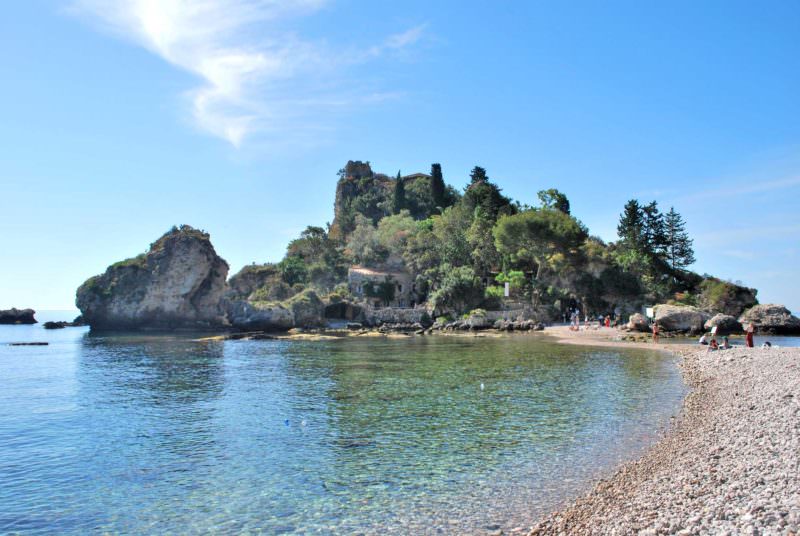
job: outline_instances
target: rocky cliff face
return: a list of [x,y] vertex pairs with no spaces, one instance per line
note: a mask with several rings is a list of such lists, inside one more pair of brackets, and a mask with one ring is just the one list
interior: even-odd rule
[[[354,229],[356,216],[359,214],[376,223],[382,218],[392,213],[396,180],[384,174],[373,172],[369,162],[349,161],[340,172],[340,178],[337,184],[334,207],[334,219],[331,226],[331,236],[335,238],[345,237]],[[415,219],[423,219],[435,212],[436,208],[432,195],[430,176],[422,172],[401,177],[405,188],[405,207]]]
[[6,310],[0,310],[0,324],[34,324],[38,322],[34,319],[35,312],[33,309],[19,309],[13,308]]
[[207,234],[185,225],[165,234],[152,245],[147,253],[112,265],[101,275],[90,278],[77,290],[76,305],[81,311],[85,322],[95,329],[199,329],[220,327],[227,324],[221,304],[229,265],[216,254]]

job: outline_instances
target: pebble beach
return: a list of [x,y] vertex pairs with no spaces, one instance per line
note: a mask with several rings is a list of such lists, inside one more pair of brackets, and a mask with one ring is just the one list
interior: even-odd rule
[[[684,379],[691,391],[685,400],[682,412],[665,437],[639,459],[621,466],[610,478],[601,481],[588,493],[564,508],[545,517],[532,528],[529,535],[572,534],[732,534],[796,535],[800,529],[800,348],[735,348],[711,352],[705,347],[672,344],[661,348],[678,354]],[[651,343],[623,343],[613,340],[612,330],[573,333],[564,328],[548,329],[565,343],[599,345],[658,347]]]

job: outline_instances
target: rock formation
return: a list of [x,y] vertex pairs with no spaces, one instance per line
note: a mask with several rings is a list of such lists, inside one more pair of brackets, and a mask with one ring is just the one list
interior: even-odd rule
[[220,327],[226,324],[221,302],[229,265],[216,254],[207,234],[185,225],[173,229],[154,242],[147,253],[112,265],[101,275],[88,279],[77,291],[76,304],[81,311],[84,321],[94,329],[199,329]]
[[657,322],[661,330],[667,332],[677,332],[693,334],[703,332],[705,322],[711,315],[691,306],[683,306],[662,304],[655,307],[655,322]]
[[232,301],[239,300],[262,301],[280,301],[289,298],[292,294],[292,289],[282,281],[280,270],[276,265],[268,263],[266,264],[254,264],[245,266],[228,280],[228,289],[226,293],[226,298]]
[[233,328],[244,331],[283,331],[296,327],[320,327],[326,324],[324,317],[325,305],[313,290],[306,290],[283,302],[271,302],[240,300],[226,301],[226,309],[228,320]]
[[785,335],[796,334],[800,334],[800,319],[792,315],[790,311],[782,305],[774,304],[764,304],[754,306],[741,315],[739,321],[744,327],[752,321],[757,332]]
[[756,296],[758,290],[739,285],[708,276],[698,285],[701,291],[698,297],[698,305],[700,309],[715,313],[720,313],[735,317],[740,316],[742,312],[758,303]]
[[226,306],[227,318],[233,328],[243,331],[285,331],[294,327],[294,318],[292,312],[281,304],[251,303],[244,300],[239,300],[234,302],[228,302]]
[[34,319],[35,311],[29,308],[25,309],[20,309],[13,308],[6,310],[0,310],[0,324],[34,324],[38,322]]
[[[354,228],[356,215],[360,214],[375,223],[382,218],[391,214],[396,180],[384,174],[373,172],[369,162],[349,161],[339,173],[340,178],[337,184],[334,206],[334,219],[331,226],[331,236],[338,238],[346,237]],[[431,176],[425,173],[416,173],[400,177],[405,186],[406,208],[415,219],[423,219],[435,212],[436,207],[432,199]]]
[[719,335],[728,335],[734,333],[742,333],[742,325],[735,317],[725,314],[719,313],[714,316],[705,322],[704,326],[705,330],[709,331],[716,327],[717,329],[716,333]]
[[633,331],[645,332],[649,332],[651,328],[648,321],[646,317],[640,313],[635,313],[629,317],[629,320],[627,324],[627,329]]

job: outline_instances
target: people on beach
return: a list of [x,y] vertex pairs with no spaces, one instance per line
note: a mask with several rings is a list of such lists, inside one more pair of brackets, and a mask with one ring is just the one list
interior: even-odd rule
[[652,333],[653,343],[658,343],[659,333],[659,327],[657,322],[654,322],[652,328]]
[[708,350],[706,351],[714,351],[719,350],[719,345],[715,338],[712,338],[709,344]]
[[721,346],[721,349],[730,349],[731,347],[730,343],[729,345],[728,337],[726,336],[725,335],[722,339],[723,342]]
[[753,339],[755,330],[754,325],[751,321],[746,328],[746,336],[745,338],[747,347],[750,348],[754,347],[754,343]]
[[772,346],[772,345],[769,341],[765,341],[762,345],[762,348],[766,349],[770,349]]
[[703,333],[698,342],[701,345],[707,345],[709,344],[708,339],[708,334],[704,333]]
[[611,327],[611,320],[610,316],[606,315],[605,320],[605,327],[607,328]]

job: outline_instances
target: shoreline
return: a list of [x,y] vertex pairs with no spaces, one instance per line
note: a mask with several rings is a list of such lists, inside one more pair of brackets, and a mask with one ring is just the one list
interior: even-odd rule
[[776,348],[768,349],[735,347],[729,350],[710,352],[704,347],[680,344],[660,344],[611,340],[618,331],[570,332],[566,327],[554,327],[544,331],[560,343],[587,346],[658,349],[676,354],[683,379],[690,390],[674,423],[663,436],[639,458],[617,467],[612,476],[595,484],[592,489],[539,520],[529,532],[530,536],[569,534],[797,534],[800,526],[800,362],[800,348]]

